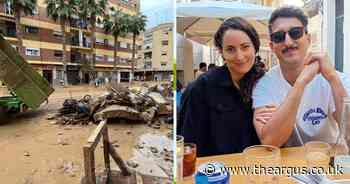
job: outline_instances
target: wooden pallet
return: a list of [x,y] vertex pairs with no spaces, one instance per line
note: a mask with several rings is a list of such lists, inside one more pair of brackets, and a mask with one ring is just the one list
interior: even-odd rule
[[[104,120],[100,122],[98,126],[90,136],[87,143],[83,148],[84,158],[84,170],[85,174],[80,184],[100,184],[123,183],[134,184],[142,184],[142,177],[134,172],[131,172],[127,167],[123,159],[119,155],[116,151],[111,143],[110,143],[108,134],[107,121]],[[94,153],[97,145],[102,137],[103,143],[103,147],[105,168],[105,172],[96,177],[95,164],[95,157]],[[122,172],[111,171],[110,164],[110,159],[110,155]]]

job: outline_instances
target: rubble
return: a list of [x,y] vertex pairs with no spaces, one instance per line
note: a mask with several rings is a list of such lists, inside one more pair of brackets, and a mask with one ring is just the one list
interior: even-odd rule
[[[54,115],[50,114],[49,119],[55,118],[57,124],[66,125],[85,124],[85,125],[92,121],[92,122],[97,123],[105,119],[114,118],[131,121],[141,121],[150,124],[155,121],[161,116],[172,116],[172,99],[171,84],[153,85],[148,87],[146,83],[141,86],[133,86],[128,88],[120,86],[109,87],[108,91],[105,95],[97,97],[93,97],[89,95],[84,96],[83,98],[79,100],[70,98],[65,100],[61,109],[59,109],[58,113]],[[156,124],[153,128],[157,129],[161,125]]]

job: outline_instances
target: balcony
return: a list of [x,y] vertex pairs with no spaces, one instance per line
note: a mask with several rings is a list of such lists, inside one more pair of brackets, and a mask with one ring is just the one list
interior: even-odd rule
[[88,25],[86,21],[80,20],[78,19],[74,19],[70,21],[70,26],[73,28],[83,29],[87,29],[87,25]]
[[8,37],[14,37],[15,39],[16,35],[16,28],[15,23],[7,21],[3,21],[5,22],[0,22],[0,32],[3,36]]
[[91,48],[91,43],[85,38],[87,37],[83,37],[82,40],[81,39],[80,41],[78,36],[75,36],[71,38],[71,45],[74,46],[84,48]]

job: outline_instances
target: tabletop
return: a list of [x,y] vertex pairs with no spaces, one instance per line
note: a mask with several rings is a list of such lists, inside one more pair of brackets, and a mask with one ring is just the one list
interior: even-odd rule
[[[304,147],[292,147],[290,148],[281,148],[281,167],[299,167],[299,168],[308,166],[305,159],[304,152]],[[214,161],[223,163],[227,167],[233,167],[244,166],[245,161],[242,153],[238,153],[236,154],[231,154],[214,156],[204,157],[197,158],[196,165],[197,168],[200,164]],[[230,175],[230,183],[245,183],[248,176],[244,175]],[[279,183],[288,184],[293,184],[298,183],[286,175],[278,176]],[[328,175],[329,178],[334,179],[350,179],[350,174],[340,174],[336,175]],[[176,183],[183,184],[194,184],[195,182],[194,177],[188,177],[181,181]]]

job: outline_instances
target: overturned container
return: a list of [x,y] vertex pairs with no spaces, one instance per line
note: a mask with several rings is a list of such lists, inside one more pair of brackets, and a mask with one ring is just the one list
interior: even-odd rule
[[30,64],[26,62],[24,58],[6,41],[2,35],[0,35],[0,80],[4,83],[14,96],[22,102],[28,107],[32,109],[38,108],[49,96],[54,90],[47,81],[38,73],[32,68]]

